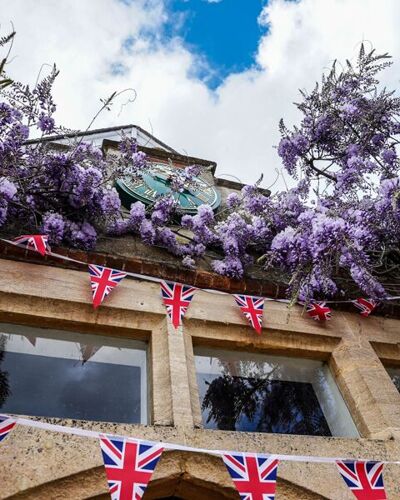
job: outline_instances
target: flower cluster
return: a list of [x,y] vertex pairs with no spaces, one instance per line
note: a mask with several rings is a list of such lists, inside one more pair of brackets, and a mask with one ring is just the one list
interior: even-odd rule
[[[347,70],[338,73],[335,67],[311,93],[302,92],[303,100],[297,107],[304,116],[299,126],[290,131],[281,120],[280,127],[282,138],[277,150],[289,174],[297,176],[302,171],[311,178],[333,182],[334,196],[343,198],[347,197],[349,191],[364,188],[378,180],[396,175],[400,166],[396,148],[399,140],[395,137],[399,130],[398,117],[400,110],[400,100],[394,97],[392,93],[378,88],[377,73],[389,65],[388,55],[378,56],[373,51],[366,53],[362,45],[355,68],[349,65]],[[324,191],[326,184],[319,182],[320,192]]]
[[32,89],[17,82],[0,87],[0,229],[6,232],[21,232],[42,231],[49,235],[50,243],[57,244],[65,243],[72,246],[88,249],[95,247],[98,232],[106,230],[120,219],[121,204],[118,194],[113,186],[115,178],[128,171],[133,176],[138,176],[145,163],[145,156],[137,150],[135,141],[128,137],[123,137],[120,146],[122,154],[118,157],[106,160],[99,148],[83,142],[80,138],[72,139],[69,147],[63,150],[42,139],[51,134],[66,132],[63,128],[57,127],[53,115],[56,109],[52,96],[52,87],[58,73],[55,66],[49,75],[41,81]]
[[305,301],[358,291],[377,299],[387,297],[394,275],[400,268],[399,249],[400,243],[400,164],[397,152],[400,117],[400,100],[385,90],[378,90],[377,73],[388,65],[387,57],[365,52],[362,47],[356,68],[350,67],[338,74],[335,68],[310,95],[303,92],[303,100],[298,106],[303,115],[300,126],[289,132],[282,121],[280,127],[282,138],[278,147],[278,152],[288,173],[296,178],[303,177],[294,189],[268,197],[256,186],[246,186],[240,193],[229,194],[222,220],[208,220],[200,222],[198,216],[183,218],[182,224],[193,231],[195,239],[220,250],[221,258],[212,263],[214,271],[236,278],[242,277],[247,267],[260,263],[269,277],[278,274],[278,280],[287,282],[290,297]]

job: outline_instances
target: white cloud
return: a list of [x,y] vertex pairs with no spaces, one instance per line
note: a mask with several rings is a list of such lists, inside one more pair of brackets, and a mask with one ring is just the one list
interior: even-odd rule
[[[216,91],[211,91],[195,75],[194,69],[200,61],[178,38],[167,42],[159,34],[168,13],[160,0],[133,0],[128,4],[115,0],[65,0],[59,3],[48,0],[0,0],[3,30],[8,20],[14,21],[18,34],[13,53],[15,58],[9,70],[19,79],[33,81],[42,63],[56,61],[61,70],[55,93],[59,106],[58,117],[66,126],[84,129],[97,109],[100,97],[108,96],[114,89],[136,88],[138,99],[118,115],[119,107],[101,117],[96,126],[108,126],[126,123],[137,123],[180,151],[218,161],[219,173],[230,173],[247,182],[254,182],[263,171],[266,185],[272,182],[281,163],[273,146],[279,142],[278,121],[282,117],[290,124],[299,117],[292,102],[299,99],[297,88],[310,88],[335,59],[355,58],[361,40],[372,43],[378,51],[389,51],[395,58],[395,65],[386,73],[385,82],[391,87],[397,87],[400,53],[397,21],[400,17],[400,3],[396,0],[303,0],[299,2],[272,0],[263,10],[260,21],[269,24],[270,32],[261,38],[257,54],[257,66],[245,72],[230,75]],[[130,38],[130,48],[121,49],[123,41]],[[118,64],[119,72],[111,72],[112,64]]]

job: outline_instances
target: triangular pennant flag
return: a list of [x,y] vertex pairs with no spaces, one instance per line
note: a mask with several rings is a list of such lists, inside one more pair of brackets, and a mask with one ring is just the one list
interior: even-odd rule
[[261,334],[263,314],[264,302],[264,298],[244,295],[234,295],[235,300],[245,318],[246,318],[251,326],[255,329],[258,334]]
[[141,499],[149,482],[163,451],[163,447],[158,444],[151,443],[144,441],[137,441],[122,439],[115,439],[104,436],[100,442],[109,489],[112,500],[137,500]]
[[237,453],[233,454],[223,454],[222,457],[225,464],[238,492],[242,500],[274,500],[276,487],[277,471],[279,461],[272,457],[264,455]]
[[12,418],[5,415],[0,415],[0,442],[2,442],[13,429],[14,428],[16,424],[16,420]]
[[37,340],[36,336],[32,335],[24,334],[26,335],[22,335],[22,337],[26,338],[34,348],[36,345],[36,340]]
[[323,321],[330,320],[332,311],[329,307],[327,307],[325,302],[310,302],[307,306],[307,312],[310,317],[317,321]]
[[82,365],[84,365],[100,348],[101,350],[101,346],[88,345],[80,343],[80,348],[82,359]]
[[108,295],[119,283],[126,275],[126,273],[109,268],[93,264],[89,264],[89,269],[93,299],[93,304],[94,308],[98,307]]
[[28,249],[35,250],[43,256],[51,251],[50,247],[48,243],[48,235],[22,235],[12,240],[19,245],[25,245]]
[[358,500],[387,500],[383,480],[383,470],[384,464],[380,462],[356,461],[337,461],[336,463],[342,477],[346,484]]
[[368,317],[375,309],[378,305],[378,302],[372,299],[357,298],[357,299],[352,301],[355,306],[361,311],[360,314],[364,317]]
[[196,290],[196,288],[190,286],[172,282],[161,281],[161,291],[164,305],[166,306],[167,313],[174,327],[177,328],[181,325],[182,320],[188,308]]

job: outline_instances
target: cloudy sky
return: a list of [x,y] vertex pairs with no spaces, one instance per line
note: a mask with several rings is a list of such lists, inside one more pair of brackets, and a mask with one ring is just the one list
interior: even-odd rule
[[[293,102],[299,99],[298,88],[309,89],[334,60],[354,59],[362,41],[394,56],[394,66],[385,74],[385,83],[392,88],[399,87],[400,69],[400,0],[83,0],[0,0],[0,18],[2,34],[8,31],[10,20],[14,23],[17,35],[8,71],[14,78],[34,83],[42,64],[55,62],[61,71],[55,89],[58,122],[74,129],[85,128],[100,106],[100,98],[110,95],[114,90],[135,89],[137,97],[134,103],[122,106],[131,94],[126,92],[111,112],[103,113],[95,124],[95,128],[131,123],[138,124],[181,152],[217,161],[219,175],[231,174],[246,182],[254,182],[263,171],[266,186],[272,184],[282,167],[274,147],[279,139],[277,124],[282,116],[289,125],[299,119]],[[273,189],[284,186],[281,176]]]

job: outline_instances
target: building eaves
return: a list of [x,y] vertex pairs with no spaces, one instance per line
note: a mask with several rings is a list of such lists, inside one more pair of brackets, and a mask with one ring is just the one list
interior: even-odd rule
[[70,132],[63,134],[54,135],[35,139],[31,139],[25,142],[25,144],[35,144],[39,142],[53,142],[76,137],[90,137],[99,134],[103,134],[112,132],[116,132],[134,128],[151,139],[157,143],[162,147],[171,152],[177,154],[177,151],[172,148],[139,126],[132,124],[127,125],[118,126],[102,128],[88,131],[82,131]]

